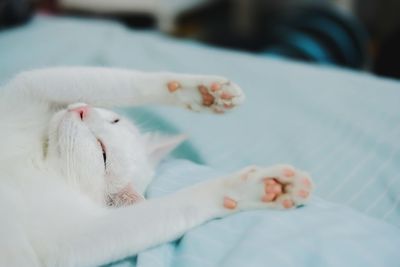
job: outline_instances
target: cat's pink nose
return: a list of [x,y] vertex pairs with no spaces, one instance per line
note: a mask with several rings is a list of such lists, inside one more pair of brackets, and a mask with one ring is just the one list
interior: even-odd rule
[[81,120],[83,120],[87,117],[89,110],[89,106],[87,105],[83,105],[85,106],[81,106],[72,108],[69,109],[70,112],[74,112],[78,114]]

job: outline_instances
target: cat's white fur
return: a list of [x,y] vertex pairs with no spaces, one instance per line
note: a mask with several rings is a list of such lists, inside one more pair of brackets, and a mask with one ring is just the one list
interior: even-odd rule
[[[298,205],[305,202],[306,197],[298,197],[293,189],[312,190],[301,183],[301,179],[308,179],[305,173],[292,169],[296,176],[290,177],[292,188],[273,202],[259,201],[264,193],[263,178],[270,177],[280,181],[287,179],[282,173],[292,167],[278,166],[267,168],[248,168],[236,174],[202,183],[162,198],[144,200],[143,195],[154,174],[154,168],[159,160],[184,140],[183,136],[165,137],[149,134],[142,134],[132,122],[105,108],[109,107],[151,104],[163,104],[181,106],[199,111],[208,110],[220,112],[240,104],[244,97],[239,87],[222,77],[163,73],[144,73],[127,70],[100,68],[52,68],[21,73],[1,89],[0,100],[0,266],[97,266],[132,255],[147,248],[177,238],[193,227],[212,219],[241,210],[270,207],[278,209],[286,198]],[[204,95],[199,93],[198,86],[216,84],[220,92],[208,92],[212,97],[212,104],[204,104]],[[226,196],[235,199],[237,206],[229,209],[223,203]],[[179,85],[179,90],[167,90],[171,81]],[[230,98],[221,97],[221,91],[230,94]],[[107,159],[104,163],[103,150]]]

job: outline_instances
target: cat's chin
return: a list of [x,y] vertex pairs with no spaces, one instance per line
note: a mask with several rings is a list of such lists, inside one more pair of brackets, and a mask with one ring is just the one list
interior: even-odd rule
[[78,190],[88,195],[97,203],[104,203],[104,197],[105,181],[105,173],[106,147],[104,141],[97,136],[87,123],[83,121],[75,114],[66,110],[62,110],[55,114],[49,124],[48,135],[43,144],[43,153],[45,156],[45,160],[51,167],[61,174],[68,184],[78,187]]

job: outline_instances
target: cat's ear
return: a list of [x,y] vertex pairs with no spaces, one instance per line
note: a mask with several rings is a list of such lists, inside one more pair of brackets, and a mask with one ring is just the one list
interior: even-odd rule
[[157,133],[148,133],[144,135],[146,145],[147,153],[152,164],[156,165],[167,155],[184,141],[187,139],[187,136],[183,134],[179,135],[161,135]]

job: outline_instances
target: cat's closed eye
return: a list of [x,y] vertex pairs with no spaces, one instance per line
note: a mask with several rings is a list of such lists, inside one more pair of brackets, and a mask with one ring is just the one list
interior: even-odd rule
[[121,120],[119,118],[115,119],[110,123],[115,124],[117,123]]

